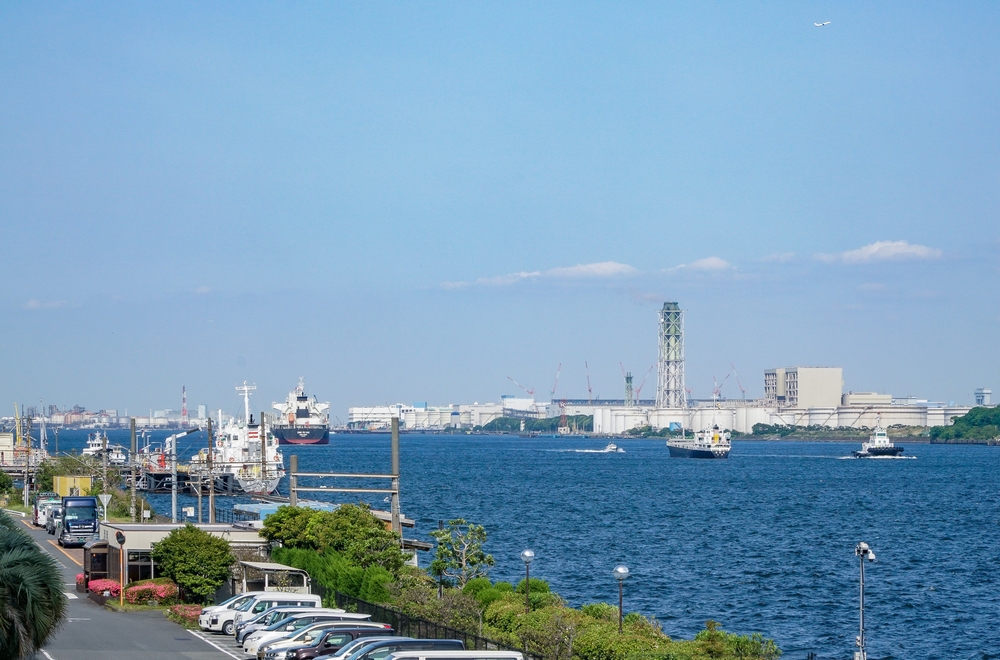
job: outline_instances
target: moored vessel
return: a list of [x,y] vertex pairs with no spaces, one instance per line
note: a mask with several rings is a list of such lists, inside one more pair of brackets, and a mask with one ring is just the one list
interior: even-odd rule
[[108,444],[106,433],[99,432],[89,433],[87,440],[86,447],[82,450],[82,454],[92,456],[99,459],[103,459],[103,454],[107,454],[108,465],[124,466],[128,461],[128,451],[122,446]]
[[330,436],[328,410],[331,404],[318,402],[315,396],[305,395],[303,378],[300,378],[298,384],[283,403],[274,403],[272,407],[278,411],[278,420],[270,429],[280,445],[297,444],[328,444]]
[[684,458],[727,459],[731,448],[730,433],[719,429],[717,424],[710,429],[699,431],[690,439],[685,437],[669,439],[666,443],[671,457]]
[[874,431],[867,441],[862,444],[861,450],[851,452],[855,458],[888,458],[897,457],[905,451],[903,447],[895,445],[889,438],[886,429],[881,426],[881,415],[877,415],[876,424]]

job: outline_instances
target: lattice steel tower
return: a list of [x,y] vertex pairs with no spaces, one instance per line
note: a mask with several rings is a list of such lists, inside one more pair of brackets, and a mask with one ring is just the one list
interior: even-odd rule
[[659,313],[659,338],[658,377],[656,404],[657,408],[686,408],[686,397],[684,369],[683,314],[677,302],[665,302]]

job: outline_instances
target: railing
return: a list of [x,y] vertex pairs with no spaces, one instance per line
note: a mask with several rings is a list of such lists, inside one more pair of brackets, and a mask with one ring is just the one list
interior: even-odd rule
[[[427,620],[411,616],[398,610],[368,602],[336,591],[335,596],[336,607],[349,611],[371,615],[372,621],[389,624],[393,627],[395,634],[420,639],[453,639],[462,641],[468,650],[500,650],[524,652],[524,649],[517,649],[489,639]],[[525,653],[525,660],[541,660]]]

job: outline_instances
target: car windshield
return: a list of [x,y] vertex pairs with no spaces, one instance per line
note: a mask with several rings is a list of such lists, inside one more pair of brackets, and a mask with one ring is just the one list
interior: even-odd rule
[[250,609],[255,601],[254,602],[254,597],[248,597],[246,601],[240,603],[233,608],[239,611],[246,611]]
[[[371,646],[379,641],[388,641],[387,639],[379,640],[372,640],[369,638],[364,644],[359,647],[355,647],[352,653],[348,656],[350,660],[356,660],[368,652]],[[387,645],[388,648],[391,648],[391,645]],[[411,638],[403,638],[406,639],[413,639]],[[390,641],[393,638],[389,638]]]
[[346,644],[335,654],[330,657],[337,658],[342,658],[352,654],[361,646],[371,644],[381,640],[376,637],[370,637],[368,638],[358,638]]
[[68,521],[79,520],[96,520],[97,518],[96,507],[85,505],[83,506],[68,506],[66,509],[65,519]]

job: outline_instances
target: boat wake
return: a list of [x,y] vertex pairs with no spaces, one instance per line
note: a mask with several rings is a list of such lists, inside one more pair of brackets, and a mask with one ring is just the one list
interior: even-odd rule
[[917,456],[869,456],[865,457],[845,456],[840,456],[838,460],[916,460]]

